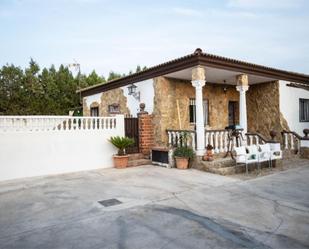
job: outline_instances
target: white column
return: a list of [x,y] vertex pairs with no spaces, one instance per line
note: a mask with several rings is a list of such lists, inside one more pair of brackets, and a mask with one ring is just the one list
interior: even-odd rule
[[205,84],[205,80],[192,80],[192,84],[195,88],[196,108],[196,134],[197,146],[196,155],[199,156],[203,156],[205,152],[205,132],[204,123],[203,102],[203,95],[202,91],[203,87]]
[[239,93],[239,120],[241,128],[245,129],[243,131],[244,134],[248,133],[247,132],[247,115],[246,98],[246,91],[248,90],[249,86],[242,85],[238,85],[236,88]]

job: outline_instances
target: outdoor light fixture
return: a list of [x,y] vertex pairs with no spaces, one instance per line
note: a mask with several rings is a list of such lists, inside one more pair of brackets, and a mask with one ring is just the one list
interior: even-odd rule
[[138,92],[140,91],[136,92],[137,86],[133,84],[131,84],[128,88],[128,95],[132,95],[136,100],[140,101],[140,92]]
[[224,93],[228,92],[227,91],[226,80],[223,80],[224,85],[225,84],[223,88]]
[[131,84],[128,88],[128,94],[131,95],[135,94],[136,92],[136,90],[137,86],[133,84]]

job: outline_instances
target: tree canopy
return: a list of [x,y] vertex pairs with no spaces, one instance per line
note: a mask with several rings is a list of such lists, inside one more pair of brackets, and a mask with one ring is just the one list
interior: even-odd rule
[[[75,92],[79,89],[101,83],[106,83],[105,76],[100,76],[93,70],[89,75],[79,73],[74,76],[67,66],[61,65],[57,68],[53,65],[49,68],[40,69],[38,64],[32,58],[25,70],[12,64],[3,65],[0,69],[0,115],[67,115],[70,110],[81,110],[81,101],[79,95]],[[107,81],[113,80],[126,75],[112,71],[107,76]],[[141,66],[137,65],[136,72],[141,71]],[[143,70],[147,69],[144,66]]]

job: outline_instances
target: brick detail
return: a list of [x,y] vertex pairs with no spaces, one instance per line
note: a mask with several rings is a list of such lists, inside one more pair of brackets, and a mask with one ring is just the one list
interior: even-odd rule
[[139,122],[139,147],[140,153],[141,153],[145,155],[149,157],[151,148],[154,146],[154,132],[152,120],[152,115],[146,114],[140,114],[139,116],[138,114]]

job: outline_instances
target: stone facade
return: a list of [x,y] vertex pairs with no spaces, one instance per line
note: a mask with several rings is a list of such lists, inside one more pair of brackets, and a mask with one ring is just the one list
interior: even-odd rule
[[119,106],[120,114],[129,115],[130,115],[130,111],[127,106],[127,99],[124,95],[123,93],[123,89],[119,88],[115,88],[117,89],[110,90],[102,93],[101,95],[101,99],[100,103],[96,102],[96,101],[89,104],[91,105],[87,107],[86,98],[83,99],[83,115],[86,116],[90,116],[90,108],[96,106],[100,107],[99,108],[99,112],[100,116],[111,116],[115,114],[116,113],[109,113],[108,107],[109,105],[118,104]]
[[253,85],[250,85],[249,89],[246,96],[247,104],[248,131],[253,132],[258,132],[265,136],[265,137],[270,138],[269,131],[273,130],[277,132],[277,139],[281,139],[280,134],[282,130],[289,130],[288,124],[280,112],[279,99],[279,81],[274,81],[276,82],[271,82]]
[[[162,77],[155,78],[154,85],[155,93],[153,118],[155,137],[155,146],[162,146],[166,145],[167,141],[166,129],[194,129],[194,127],[189,121],[189,108],[190,98],[195,98],[195,90],[190,81],[181,80]],[[238,102],[239,98],[238,92],[236,91],[235,86],[226,87],[221,85],[207,83],[203,88],[203,98],[208,100],[209,112],[209,122],[208,129],[224,129],[228,124],[228,105],[229,101],[233,101]],[[236,117],[238,117],[239,113],[236,113]]]
[[[194,125],[189,122],[189,110],[190,98],[195,98],[195,90],[190,81],[161,77],[154,78],[154,109],[152,115],[152,122],[154,134],[154,146],[165,146],[167,143],[167,129],[194,129]],[[246,95],[247,105],[248,132],[259,132],[269,138],[269,130],[275,130],[279,135],[282,130],[290,130],[287,124],[280,112],[279,105],[279,82],[271,82],[267,83],[250,85]],[[203,88],[203,98],[208,100],[208,105],[209,121],[207,129],[223,129],[229,124],[228,115],[228,110],[229,100],[238,103],[239,99],[239,94],[236,90],[236,86],[230,86],[207,83]],[[108,112],[108,106],[115,103],[119,104],[121,114],[131,114],[127,106],[127,100],[121,88],[118,88],[102,93],[100,103],[91,103],[88,107],[84,98],[83,108],[84,116],[90,116],[90,106],[99,105],[99,112],[101,116],[111,116]],[[239,111],[236,107],[236,123],[239,123]]]

